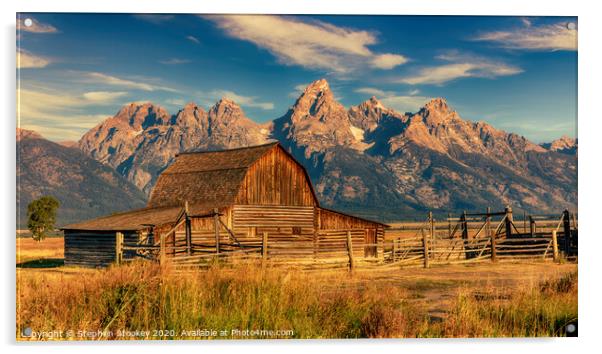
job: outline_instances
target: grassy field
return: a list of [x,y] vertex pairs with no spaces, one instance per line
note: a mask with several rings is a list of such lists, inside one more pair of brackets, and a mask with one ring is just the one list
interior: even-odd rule
[[[17,340],[44,339],[101,339],[305,338],[459,337],[526,336],[562,336],[565,325],[577,319],[577,268],[576,264],[514,263],[445,266],[429,269],[359,270],[352,275],[342,272],[305,272],[294,270],[263,268],[250,265],[231,268],[216,268],[201,272],[177,274],[147,263],[141,263],[101,270],[83,269],[62,266],[61,257],[62,239],[48,239],[38,243],[22,238],[17,244],[19,252],[17,272]],[[22,333],[31,334],[35,337],[24,337]]]

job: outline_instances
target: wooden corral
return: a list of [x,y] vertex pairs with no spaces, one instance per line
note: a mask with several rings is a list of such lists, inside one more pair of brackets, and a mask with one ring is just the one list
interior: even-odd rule
[[[532,226],[528,228],[515,221],[512,209],[508,206],[504,211],[467,214],[466,212],[455,218],[449,217],[443,220],[436,221],[431,212],[422,224],[413,224],[409,227],[398,227],[387,230],[389,239],[384,241],[385,263],[398,264],[420,264],[427,268],[432,264],[443,264],[488,261],[514,261],[522,259],[537,260],[559,260],[561,255],[566,259],[577,259],[577,228],[576,219],[567,209],[555,219],[539,217],[540,227]],[[536,219],[532,216],[523,220]]]
[[159,177],[146,208],[96,219],[64,227],[66,264],[90,266],[104,266],[112,262],[126,261],[140,257],[184,265],[204,264],[213,258],[254,257],[275,264],[317,264],[340,261],[356,263],[384,261],[384,229],[388,225],[320,207],[306,170],[278,142],[254,147],[208,152],[182,153]]

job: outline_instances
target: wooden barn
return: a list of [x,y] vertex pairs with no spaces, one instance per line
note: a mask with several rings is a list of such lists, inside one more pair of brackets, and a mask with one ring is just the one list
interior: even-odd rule
[[175,160],[159,177],[145,208],[99,218],[63,227],[65,238],[65,264],[96,267],[141,257],[185,264],[196,264],[209,257],[243,254],[256,256],[274,263],[320,264],[338,260],[353,262],[382,262],[385,224],[357,217],[321,207],[306,170],[294,157],[276,142],[258,146],[219,151],[180,153]]

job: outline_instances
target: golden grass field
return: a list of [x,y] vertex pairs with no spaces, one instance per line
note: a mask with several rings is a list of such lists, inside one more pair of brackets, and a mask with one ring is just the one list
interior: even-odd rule
[[[139,263],[99,270],[62,266],[62,238],[50,238],[38,243],[29,239],[17,239],[17,340],[63,339],[80,340],[103,339],[147,339],[352,338],[550,336],[563,336],[565,325],[577,319],[577,265],[536,262],[441,266],[428,269],[416,268],[393,270],[358,270],[351,275],[343,271],[312,272],[247,265],[220,267],[188,273],[170,271],[148,263]],[[26,327],[45,338],[22,336]]]

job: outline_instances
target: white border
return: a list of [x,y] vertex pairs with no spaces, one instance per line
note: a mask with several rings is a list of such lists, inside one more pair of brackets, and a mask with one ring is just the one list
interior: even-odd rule
[[380,353],[385,351],[466,353],[470,350],[485,350],[491,353],[506,353],[515,349],[567,353],[596,348],[602,316],[598,299],[600,294],[599,255],[596,250],[602,236],[595,232],[595,224],[600,217],[600,155],[602,143],[600,84],[602,80],[600,73],[601,57],[600,53],[601,13],[593,1],[553,0],[538,3],[521,0],[492,1],[464,0],[431,0],[411,1],[371,0],[355,1],[297,0],[277,3],[273,1],[216,0],[210,3],[194,3],[184,0],[145,1],[135,0],[107,0],[95,2],[75,2],[67,0],[20,0],[2,4],[2,45],[3,55],[1,95],[3,112],[2,123],[2,159],[5,171],[2,175],[3,199],[1,212],[4,247],[3,270],[8,283],[0,293],[2,304],[0,329],[6,349],[22,352],[79,353],[82,349],[91,352],[105,352],[114,348],[115,344],[105,343],[91,345],[55,344],[46,345],[14,344],[14,261],[15,185],[15,39],[14,28],[16,12],[98,12],[201,13],[376,14],[489,15],[541,16],[546,15],[579,16],[579,172],[579,220],[582,231],[581,244],[579,304],[579,339],[560,339],[428,340],[297,341],[293,342],[236,342],[120,343],[120,347],[137,346],[133,350],[143,350],[152,353],[166,351],[168,345],[176,345],[178,350],[184,349],[205,352],[243,352],[281,353],[285,350],[291,353],[305,353],[319,350]]

